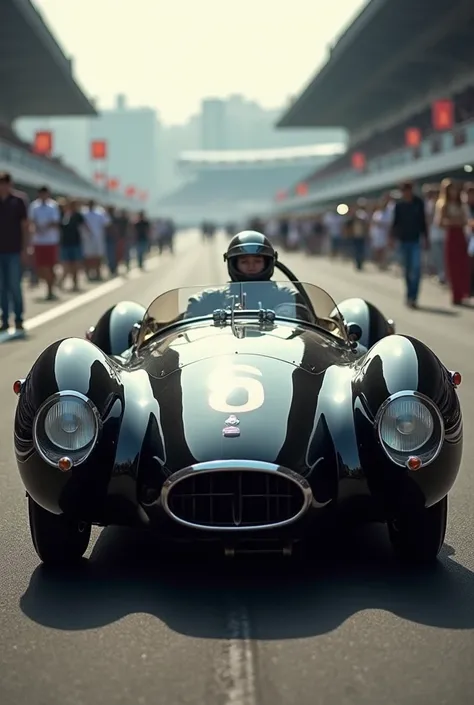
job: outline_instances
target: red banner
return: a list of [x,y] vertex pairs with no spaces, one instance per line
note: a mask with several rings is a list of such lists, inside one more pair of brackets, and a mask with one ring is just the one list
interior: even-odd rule
[[308,185],[305,183],[299,183],[296,188],[296,192],[298,196],[306,196],[308,193]]
[[120,184],[119,180],[115,178],[110,178],[108,181],[107,186],[109,190],[114,191],[118,189]]
[[135,196],[136,192],[136,188],[133,186],[128,186],[125,190],[125,194],[127,197],[131,197]]
[[103,160],[107,159],[107,142],[104,140],[93,140],[90,145],[91,157],[92,160]]
[[435,101],[432,105],[432,120],[433,128],[438,131],[450,130],[454,125],[454,102],[448,99]]
[[419,128],[413,127],[408,127],[405,132],[405,142],[408,147],[416,148],[420,146],[422,138],[421,131]]
[[37,131],[35,135],[33,148],[35,153],[40,155],[47,156],[51,156],[53,149],[53,137],[52,132],[48,131]]
[[353,153],[351,161],[352,161],[352,166],[355,170],[359,170],[360,171],[365,169],[366,163],[365,154],[361,152],[357,152]]

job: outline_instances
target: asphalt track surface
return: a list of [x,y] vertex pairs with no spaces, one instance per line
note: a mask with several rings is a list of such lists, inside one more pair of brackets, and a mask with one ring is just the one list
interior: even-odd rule
[[179,237],[177,257],[165,254],[156,267],[94,301],[30,330],[29,339],[0,345],[1,382],[0,513],[0,704],[7,705],[335,705],[469,705],[474,687],[474,480],[470,460],[473,454],[474,388],[474,310],[451,310],[446,292],[429,282],[424,283],[420,311],[405,310],[399,278],[372,270],[359,274],[349,265],[290,253],[284,259],[300,278],[326,287],[336,300],[357,294],[368,297],[396,319],[399,331],[413,334],[430,344],[450,369],[459,369],[465,377],[460,393],[465,419],[464,467],[451,496],[447,541],[438,567],[431,573],[403,573],[392,558],[383,527],[373,527],[321,548],[321,559],[312,566],[293,566],[291,559],[226,562],[159,559],[147,534],[109,528],[94,534],[86,565],[76,573],[55,576],[41,568],[29,538],[24,492],[12,456],[12,424],[15,402],[11,385],[16,377],[24,376],[40,351],[51,341],[70,335],[80,335],[114,301],[133,298],[146,304],[161,291],[178,286],[225,281],[221,237],[213,244],[202,244],[195,232]]

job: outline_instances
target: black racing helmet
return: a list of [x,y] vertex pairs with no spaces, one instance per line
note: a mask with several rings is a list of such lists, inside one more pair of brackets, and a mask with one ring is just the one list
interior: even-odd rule
[[[227,250],[224,256],[224,260],[227,264],[228,271],[231,281],[235,282],[256,281],[267,281],[271,279],[278,256],[271,243],[265,235],[256,231],[250,230],[246,230],[235,235],[230,242]],[[237,258],[241,256],[248,256],[250,255],[263,256],[265,259],[265,267],[261,272],[255,275],[246,275],[239,271],[237,264]]]

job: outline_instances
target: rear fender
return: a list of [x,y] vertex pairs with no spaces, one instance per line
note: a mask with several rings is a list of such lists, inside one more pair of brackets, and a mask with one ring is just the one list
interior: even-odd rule
[[369,349],[376,343],[387,336],[395,333],[395,325],[393,321],[387,320],[383,314],[372,303],[360,298],[347,299],[338,304],[338,308],[347,324],[354,323],[360,326],[362,333],[361,339],[358,341],[364,348]]
[[133,342],[133,331],[135,324],[140,324],[145,314],[146,310],[143,306],[135,302],[128,301],[124,301],[115,305],[106,311],[100,319],[95,327],[91,327],[86,334],[87,339],[95,345],[107,355],[119,356],[132,346]]

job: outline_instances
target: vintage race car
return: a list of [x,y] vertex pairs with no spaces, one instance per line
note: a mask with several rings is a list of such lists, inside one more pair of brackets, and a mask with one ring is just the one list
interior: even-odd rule
[[395,334],[394,327],[373,304],[356,298],[336,304],[326,291],[292,277],[287,283],[259,282],[210,287],[203,295],[197,287],[172,290],[161,295],[146,309],[134,302],[121,302],[109,309],[84,338],[69,338],[52,343],[38,358],[25,380],[15,381],[14,390],[18,395],[14,434],[17,465],[26,490],[32,539],[39,558],[46,563],[66,563],[80,559],[88,547],[92,525],[143,526],[169,547],[175,542],[211,542],[231,556],[240,551],[280,551],[286,555],[302,544],[316,555],[328,523],[334,526],[346,521],[385,522],[397,556],[417,562],[435,560],[445,539],[449,494],[460,468],[463,440],[461,411],[456,389],[461,380],[459,372],[449,372],[427,346],[413,337]]

